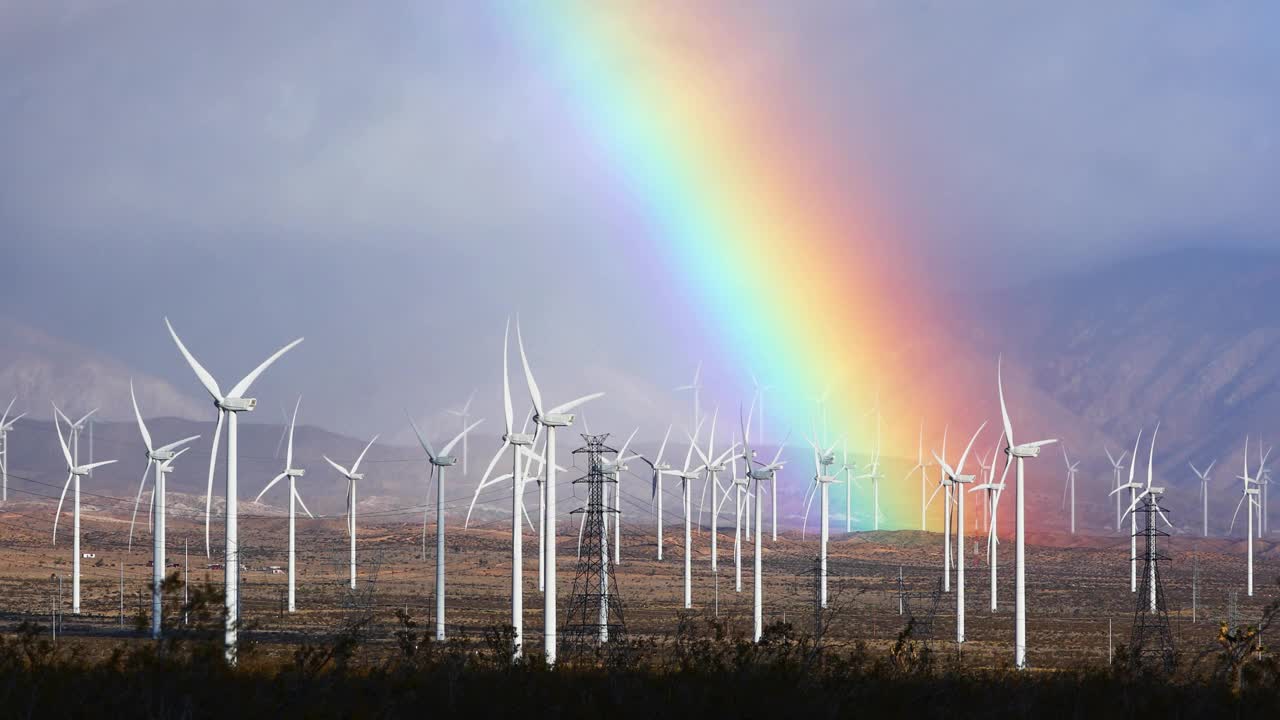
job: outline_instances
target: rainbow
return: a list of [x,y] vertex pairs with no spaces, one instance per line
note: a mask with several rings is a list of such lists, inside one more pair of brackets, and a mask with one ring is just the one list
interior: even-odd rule
[[[994,402],[994,358],[987,386],[957,392],[957,384],[943,372],[929,372],[930,359],[910,355],[923,332],[943,324],[936,299],[905,271],[913,264],[902,237],[878,212],[871,181],[844,167],[826,138],[834,135],[812,102],[789,87],[769,61],[759,30],[740,18],[713,12],[703,3],[520,2],[507,5],[507,15],[520,40],[562,94],[570,130],[586,134],[638,210],[643,232],[680,282],[678,292],[697,308],[699,336],[718,337],[725,371],[754,371],[772,388],[771,423],[807,429],[818,397],[833,388],[826,404],[831,423],[851,428],[850,445],[864,455],[874,448],[876,428],[867,411],[880,399],[884,457],[890,459],[880,495],[888,527],[919,527],[919,481],[901,482],[916,457],[920,422],[974,403],[989,411]],[[984,452],[996,441],[992,429],[982,441]],[[942,428],[929,428],[927,450]]]

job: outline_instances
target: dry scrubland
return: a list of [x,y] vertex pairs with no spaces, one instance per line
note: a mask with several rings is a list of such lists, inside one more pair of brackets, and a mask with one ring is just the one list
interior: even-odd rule
[[[1034,673],[1009,674],[1012,653],[1012,542],[1001,546],[999,610],[989,611],[989,576],[982,554],[967,553],[967,643],[956,649],[954,590],[939,601],[929,662],[920,662],[901,644],[906,618],[898,614],[898,574],[901,567],[912,608],[926,611],[941,568],[941,535],[911,531],[831,534],[831,610],[815,618],[812,570],[817,538],[790,532],[765,545],[765,624],[775,624],[767,653],[737,641],[750,632],[751,547],[744,547],[743,592],[735,592],[731,533],[721,533],[718,603],[706,532],[695,538],[693,614],[682,613],[680,534],[669,529],[665,560],[657,562],[652,526],[626,525],[617,582],[634,651],[625,667],[545,673],[534,666],[513,671],[500,663],[501,627],[509,622],[509,535],[497,525],[451,533],[448,548],[448,625],[453,641],[443,648],[413,636],[432,628],[434,543],[421,558],[421,525],[397,522],[359,529],[360,588],[347,590],[347,542],[340,519],[302,523],[299,535],[298,613],[282,613],[285,577],[262,569],[285,563],[285,521],[272,519],[241,521],[245,563],[242,610],[248,647],[241,672],[226,676],[213,661],[193,674],[188,659],[216,647],[220,635],[190,632],[162,651],[135,629],[148,602],[150,539],[144,532],[127,555],[127,522],[86,513],[82,550],[97,554],[83,565],[82,615],[70,615],[70,537],[51,547],[47,533],[22,530],[35,507],[14,506],[2,517],[5,538],[0,550],[3,623],[13,664],[4,707],[20,707],[24,673],[47,678],[138,673],[135,662],[171,678],[189,677],[192,687],[174,680],[152,716],[183,716],[176,703],[209,691],[198,677],[244,685],[244,701],[266,691],[252,707],[266,708],[285,700],[255,682],[284,673],[298,682],[333,682],[384,701],[384,693],[416,693],[443,681],[458,713],[475,705],[501,715],[504,701],[488,696],[477,679],[495,674],[533,694],[567,692],[578,700],[549,700],[551,707],[603,709],[673,692],[671,684],[648,685],[678,668],[683,693],[711,692],[722,683],[746,683],[744,697],[772,686],[746,680],[759,671],[776,681],[798,671],[806,680],[777,686],[774,700],[813,681],[804,703],[829,694],[833,708],[888,700],[848,694],[859,677],[932,697],[955,712],[947,698],[969,698],[977,715],[984,702],[1011,702],[1023,710],[1101,713],[1081,691],[1094,682],[1102,693],[1123,693],[1126,715],[1159,696],[1173,708],[1268,707],[1235,704],[1227,686],[1199,684],[1216,670],[1219,623],[1233,613],[1239,624],[1257,621],[1277,594],[1278,551],[1270,541],[1255,545],[1257,593],[1245,597],[1243,542],[1174,537],[1165,545],[1173,561],[1164,573],[1173,632],[1181,658],[1178,679],[1144,701],[1136,689],[1148,680],[1108,666],[1108,620],[1117,646],[1128,641],[1136,599],[1128,589],[1126,537],[1036,536],[1028,553],[1029,657]],[[202,528],[180,521],[170,525],[170,560],[182,563],[183,540],[190,541],[192,587],[209,582],[216,611],[221,571],[206,570]],[[537,589],[536,539],[526,536],[526,637],[531,657],[541,652],[542,601]],[[563,620],[574,575],[574,536],[564,535],[560,543],[560,606]],[[55,587],[50,574],[63,574],[62,626],[56,649],[48,646]],[[176,585],[165,624],[181,625],[181,587]],[[1199,559],[1199,622],[1192,622],[1192,580]],[[314,714],[347,714],[336,699]],[[120,561],[125,565],[124,619],[120,612]],[[815,622],[822,626],[821,653],[814,651]],[[410,654],[418,675],[403,677]],[[625,674],[635,686],[628,690],[615,686]],[[409,711],[399,698],[388,714]],[[216,616],[191,623],[216,628]],[[1251,682],[1270,688],[1265,672]],[[815,703],[819,715],[830,705]]]

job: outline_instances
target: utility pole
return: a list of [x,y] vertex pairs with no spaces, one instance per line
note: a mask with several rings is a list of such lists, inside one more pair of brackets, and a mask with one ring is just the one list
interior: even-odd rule
[[120,565],[119,601],[119,625],[122,629],[124,626],[124,564],[121,560]]

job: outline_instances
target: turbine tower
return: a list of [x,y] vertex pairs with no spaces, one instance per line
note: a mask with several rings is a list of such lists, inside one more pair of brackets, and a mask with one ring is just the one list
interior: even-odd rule
[[80,615],[80,567],[81,563],[80,540],[80,478],[89,474],[92,469],[115,463],[116,460],[101,461],[84,465],[77,465],[62,433],[57,411],[55,406],[54,422],[63,456],[67,466],[68,476],[60,497],[54,521],[53,532],[53,542],[56,546],[56,533],[62,505],[68,489],[74,480],[73,511],[73,554],[72,609],[73,614]]
[[814,496],[819,496],[820,516],[819,580],[818,596],[819,607],[825,609],[828,603],[828,571],[829,515],[829,486],[837,480],[829,471],[830,466],[835,465],[834,446],[824,451],[813,439],[807,439],[813,451],[815,474],[805,505],[804,520],[802,530],[802,538],[807,530],[807,520]]
[[356,516],[357,506],[356,483],[364,479],[365,475],[359,472],[359,465],[372,445],[379,436],[375,435],[367,444],[349,469],[335,462],[326,455],[321,457],[327,462],[340,474],[347,480],[346,511],[346,523],[350,541],[350,571],[349,586],[353,591],[356,587]]
[[173,340],[203,386],[212,397],[217,411],[217,418],[211,451],[206,500],[206,555],[210,553],[209,544],[213,478],[215,472],[222,427],[225,419],[228,427],[226,477],[225,554],[224,574],[225,600],[224,628],[225,658],[233,666],[237,661],[239,610],[239,571],[237,493],[238,435],[238,413],[252,411],[257,405],[256,399],[243,397],[255,379],[281,356],[303,341],[298,338],[277,351],[242,379],[224,396],[213,376],[201,365],[182,343],[170,322],[165,317],[165,322]]
[[651,467],[652,475],[651,486],[652,490],[651,501],[655,503],[657,560],[663,560],[664,536],[663,521],[664,523],[663,496],[661,479],[664,474],[672,474],[670,465],[662,462],[663,455],[672,429],[670,424],[656,456],[652,461],[644,457],[639,458]]
[[711,506],[710,549],[711,569],[713,573],[718,572],[718,525],[721,488],[718,481],[718,475],[726,470],[727,464],[737,448],[736,442],[718,456],[714,455],[714,439],[718,412],[718,408],[713,414],[708,443],[708,447],[705,452],[695,445],[694,450],[703,462],[698,471],[706,473],[707,479],[703,486],[699,515],[701,518],[702,506],[706,499],[706,491],[709,485],[712,492]]
[[997,372],[998,390],[1007,445],[1005,451],[1009,461],[1016,461],[1015,569],[1015,666],[1019,669],[1026,668],[1026,615],[1025,592],[1025,510],[1024,459],[1038,457],[1042,446],[1054,443],[1056,439],[1042,440],[1019,445],[1014,442],[1013,429],[1004,396],[1002,378],[1002,358],[999,358]]
[[569,411],[589,401],[603,396],[602,391],[586,395],[544,411],[541,395],[529,365],[523,344],[519,322],[517,318],[517,340],[523,368],[534,411],[534,421],[547,431],[544,465],[546,473],[543,490],[545,494],[543,533],[543,561],[545,578],[544,601],[544,659],[547,664],[554,665],[557,651],[556,532],[556,428],[570,427],[575,417]]
[[1228,534],[1233,531],[1235,521],[1241,507],[1247,499],[1248,505],[1245,512],[1248,517],[1248,524],[1246,537],[1247,545],[1247,595],[1253,597],[1253,556],[1254,514],[1259,505],[1258,497],[1260,492],[1258,488],[1250,485],[1257,485],[1257,480],[1250,475],[1248,464],[1248,438],[1246,438],[1244,457],[1244,470],[1243,475],[1236,478],[1243,481],[1243,490],[1241,499],[1233,515]]
[[[753,484],[751,492],[756,496],[754,507],[755,516],[754,531],[753,579],[753,642],[760,642],[763,632],[763,615],[762,611],[763,589],[761,507],[762,503],[761,482],[774,482],[776,470],[785,465],[785,461],[780,462],[780,457],[785,445],[785,440],[779,447],[770,463],[764,466],[755,460],[755,452],[750,448],[748,434],[751,417],[749,413],[747,423],[743,426],[744,436],[744,449],[743,456],[747,464],[747,476]],[[756,468],[752,467],[753,462],[760,466]]]
[[1005,486],[1005,481],[1009,466],[1007,461],[999,483],[995,482],[994,471],[999,442],[1004,439],[1002,435],[997,441],[997,446],[991,456],[991,464],[983,469],[988,473],[986,482],[971,488],[970,492],[984,491],[986,495],[986,504],[989,508],[989,521],[987,525],[988,540],[987,545],[987,559],[990,572],[990,609],[993,614],[998,610],[997,593],[998,558],[998,503]]
[[0,419],[0,502],[7,502],[8,472],[8,442],[7,438],[8,432],[12,430],[16,422],[28,413],[24,412],[10,419],[9,414],[16,399],[16,395],[9,403]]
[[503,379],[504,432],[502,444],[486,469],[472,499],[472,508],[495,465],[508,447],[512,447],[512,505],[511,509],[512,551],[511,605],[513,634],[512,659],[519,660],[523,653],[523,535],[521,527],[521,515],[524,509],[523,500],[525,476],[521,474],[521,453],[530,454],[529,448],[535,443],[537,438],[524,432],[517,433],[513,431],[513,406],[511,397],[508,364],[510,319],[508,318],[504,333],[502,373]]
[[[952,490],[954,484],[940,468],[938,485],[930,496],[927,505],[931,505],[938,492],[942,491],[944,498],[944,561],[943,592],[950,592],[950,572],[953,565],[951,542]],[[947,436],[949,426],[944,426],[942,445],[942,457],[946,456]],[[934,451],[934,458],[939,457]]]
[[[1141,429],[1134,447],[1133,456],[1134,462],[1130,462],[1129,473],[1129,482],[1118,487],[1111,493],[1117,495],[1124,490],[1129,490],[1130,498],[1130,504],[1136,502],[1138,491],[1142,489],[1142,484],[1134,481],[1134,472],[1138,448],[1142,434]],[[1137,547],[1136,543],[1137,534],[1136,515],[1130,514],[1131,528],[1131,547],[1130,558],[1131,592],[1136,593],[1138,588],[1137,577]]]
[[166,564],[166,486],[165,475],[171,472],[174,459],[188,449],[183,446],[199,438],[194,435],[155,449],[151,437],[138,406],[131,379],[130,381],[131,399],[139,429],[145,445],[147,461],[139,488],[131,521],[128,545],[130,552],[134,525],[142,493],[149,473],[153,465],[156,469],[151,502],[154,506],[153,545],[152,620],[151,632],[153,638],[158,639],[162,631],[162,586]]
[[985,421],[973,435],[961,456],[959,462],[954,470],[946,463],[945,458],[935,455],[944,478],[955,488],[957,512],[957,566],[956,570],[957,582],[957,600],[956,631],[957,643],[965,643],[965,594],[964,571],[965,556],[964,549],[964,485],[973,483],[975,476],[963,474],[964,464],[975,441],[986,425]]
[[[757,439],[760,444],[766,441],[764,430],[764,394],[773,389],[773,385],[762,385],[753,373],[752,380],[755,391],[755,405],[761,409],[756,421],[757,425]],[[771,526],[772,541],[777,542],[777,489],[776,484],[771,482],[770,486]],[[746,430],[750,430],[749,425]]]
[[853,471],[857,465],[849,462],[847,437],[841,441],[842,451],[842,457],[839,472],[844,474],[846,490],[845,495],[845,533],[850,535],[853,531],[852,503],[854,484]]
[[[1104,450],[1113,469],[1113,488],[1117,490],[1121,487],[1121,472],[1124,468],[1123,464],[1129,452],[1125,451],[1117,458],[1110,453],[1110,449],[1104,446]],[[1111,493],[1115,498],[1115,514],[1116,518],[1115,531],[1119,534],[1120,528],[1122,507],[1120,496],[1116,493]]]
[[1070,534],[1076,535],[1076,522],[1075,481],[1078,470],[1079,462],[1071,463],[1064,446],[1062,446],[1063,457],[1067,470],[1067,481],[1064,487],[1063,505],[1070,504],[1069,512],[1070,516]]
[[1208,489],[1209,476],[1217,460],[1213,460],[1206,468],[1203,472],[1196,468],[1195,464],[1189,463],[1189,465],[1198,478],[1200,483],[1200,498],[1202,505],[1202,537],[1208,537],[1207,521]]
[[692,535],[692,514],[690,482],[700,476],[699,471],[690,471],[690,465],[702,424],[700,421],[695,428],[693,434],[689,436],[689,446],[684,464],[679,472],[671,472],[673,476],[680,478],[684,521],[684,540],[683,544],[684,566],[683,578],[684,584],[684,606],[686,610],[692,608],[691,597]]
[[879,505],[879,498],[878,485],[880,480],[884,479],[884,475],[880,472],[879,463],[881,455],[881,420],[878,403],[877,402],[876,419],[876,449],[869,467],[869,472],[859,477],[858,479],[869,479],[872,485],[873,530],[879,531],[879,524],[882,514]]
[[284,470],[270,481],[254,500],[255,504],[273,486],[282,479],[288,478],[289,502],[288,529],[287,606],[290,613],[296,612],[296,534],[295,529],[296,517],[295,504],[300,505],[309,518],[315,519],[303,502],[296,488],[296,480],[305,475],[305,470],[293,468],[293,442],[297,415],[301,398],[299,397],[288,425],[287,434],[287,446]]
[[[409,416],[409,421],[422,448],[428,457],[432,473],[436,474],[436,557],[435,580],[435,601],[436,605],[435,636],[437,641],[445,641],[445,525],[444,500],[445,468],[455,465],[458,459],[449,454],[460,441],[464,440],[468,433],[483,422],[483,418],[465,427],[437,453]],[[423,535],[424,557],[427,522],[424,511]],[[431,481],[429,472],[428,485]]]

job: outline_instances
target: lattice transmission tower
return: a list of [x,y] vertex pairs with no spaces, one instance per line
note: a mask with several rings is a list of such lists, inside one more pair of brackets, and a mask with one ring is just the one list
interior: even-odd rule
[[1157,524],[1162,511],[1158,503],[1158,495],[1152,493],[1145,495],[1141,511],[1146,517],[1145,527],[1137,532],[1145,541],[1144,564],[1136,605],[1130,647],[1133,660],[1145,667],[1171,672],[1176,664],[1176,649],[1171,632],[1165,595],[1160,570],[1160,562],[1168,562],[1168,557],[1160,555],[1158,551],[1158,540],[1169,535],[1160,530]]
[[588,490],[586,507],[573,510],[572,514],[585,514],[581,546],[567,611],[561,633],[564,640],[564,651],[567,657],[584,657],[603,654],[608,648],[621,646],[625,633],[622,600],[610,560],[609,538],[606,517],[618,518],[618,509],[605,504],[605,483],[615,483],[611,473],[604,472],[604,454],[616,454],[617,450],[604,444],[609,434],[582,434],[586,445],[573,451],[574,456],[586,455],[587,474],[573,481],[575,485],[585,485]]

